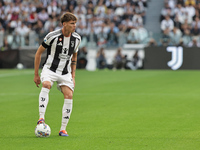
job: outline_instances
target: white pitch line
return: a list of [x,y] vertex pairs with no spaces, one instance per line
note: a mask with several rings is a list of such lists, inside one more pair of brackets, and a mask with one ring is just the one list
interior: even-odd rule
[[32,71],[28,71],[26,72],[22,72],[14,73],[10,73],[0,74],[0,78],[4,77],[17,76],[21,75],[34,74],[34,72]]
[[38,95],[38,93],[8,93],[10,94],[6,93],[0,93],[0,96],[9,96],[7,95],[11,96],[22,95],[27,95],[25,96],[29,95],[27,96],[31,95],[30,96],[34,95]]

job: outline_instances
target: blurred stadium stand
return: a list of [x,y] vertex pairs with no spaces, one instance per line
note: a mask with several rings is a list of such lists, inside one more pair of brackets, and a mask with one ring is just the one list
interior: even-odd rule
[[[192,4],[187,0],[76,0],[60,0],[56,1],[48,0],[2,0],[0,3],[0,56],[0,68],[4,68],[8,67],[12,68],[17,64],[10,65],[6,65],[7,61],[4,57],[4,55],[10,58],[13,58],[12,51],[15,52],[15,63],[23,63],[28,68],[33,68],[34,54],[44,37],[47,33],[62,27],[59,21],[61,14],[68,10],[73,13],[78,17],[77,27],[77,31],[82,37],[82,41],[80,48],[86,47],[88,52],[87,54],[88,64],[86,69],[91,70],[96,70],[95,60],[96,54],[99,48],[103,47],[105,48],[108,64],[112,64],[114,52],[116,51],[118,47],[122,47],[124,55],[129,56],[126,58],[131,59],[135,52],[139,49],[139,55],[142,60],[140,64],[144,66],[143,61],[146,57],[154,57],[151,55],[145,55],[145,51],[154,47],[166,50],[166,46],[174,46],[193,47],[193,52],[195,52],[200,45],[200,20],[199,23],[198,30],[194,30],[192,24],[196,23],[195,17],[199,18],[200,6],[200,0],[191,0]],[[176,35],[175,29],[169,32],[165,34],[161,29],[161,22],[165,16],[170,14],[170,18],[175,22],[176,15],[174,12],[178,11],[178,4],[181,4],[184,11],[189,11],[196,10],[191,24],[187,26],[183,25],[187,27],[187,31],[177,27],[176,31],[180,29],[181,36]],[[194,7],[190,9],[185,7]],[[165,66],[166,69],[171,67]],[[178,41],[175,45],[174,41]],[[187,46],[183,44],[187,42]],[[144,63],[148,63],[148,61],[144,61]],[[191,34],[192,32],[196,34]],[[170,56],[172,55],[168,52]]]

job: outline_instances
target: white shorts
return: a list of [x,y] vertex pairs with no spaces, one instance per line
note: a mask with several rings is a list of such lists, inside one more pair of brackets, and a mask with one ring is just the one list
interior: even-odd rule
[[40,76],[41,82],[47,81],[51,82],[51,86],[53,86],[53,84],[56,80],[57,84],[57,87],[60,92],[61,90],[60,86],[64,85],[69,87],[73,92],[74,90],[74,85],[71,73],[70,73],[63,75],[56,74],[56,73],[44,67],[41,73],[41,78]]

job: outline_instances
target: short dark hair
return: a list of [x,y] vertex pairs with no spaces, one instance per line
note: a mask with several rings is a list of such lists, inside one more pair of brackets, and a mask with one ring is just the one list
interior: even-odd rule
[[76,21],[78,20],[77,17],[73,14],[69,12],[64,13],[61,17],[61,20],[60,20],[63,25],[63,22]]

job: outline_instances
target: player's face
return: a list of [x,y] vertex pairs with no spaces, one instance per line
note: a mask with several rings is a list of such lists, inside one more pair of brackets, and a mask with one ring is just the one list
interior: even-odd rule
[[64,22],[64,25],[63,23],[65,30],[66,31],[71,32],[69,33],[75,32],[76,25],[76,21],[70,21],[68,22]]

